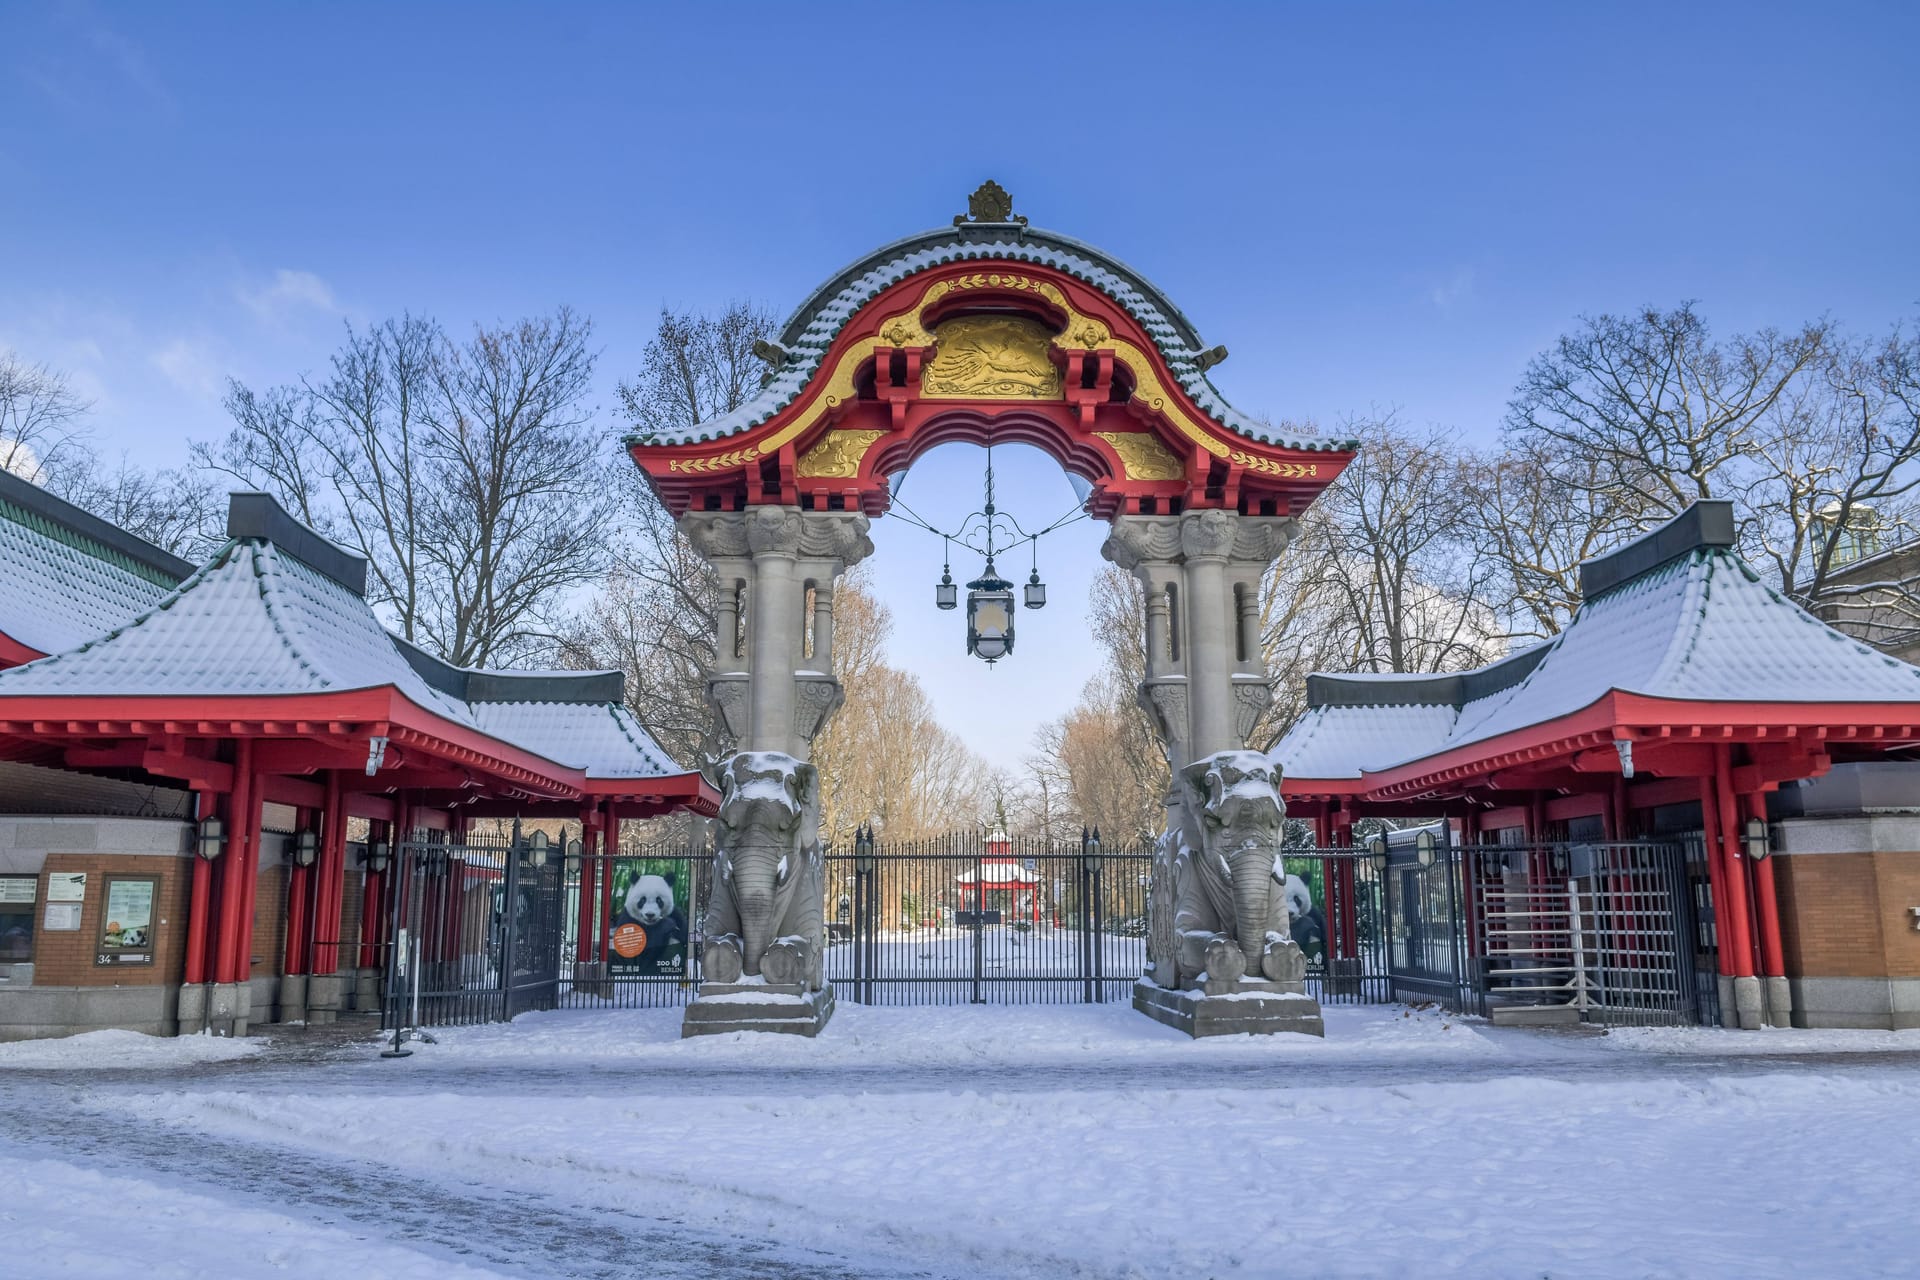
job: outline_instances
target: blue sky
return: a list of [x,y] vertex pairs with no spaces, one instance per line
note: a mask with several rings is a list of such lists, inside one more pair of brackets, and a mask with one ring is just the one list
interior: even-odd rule
[[[412,309],[461,325],[572,305],[596,321],[605,390],[634,362],[661,304],[710,308],[747,296],[783,312],[844,263],[890,238],[947,221],[984,176],[1001,180],[1032,220],[1103,246],[1156,280],[1231,357],[1215,380],[1246,410],[1324,422],[1378,405],[1489,440],[1521,366],[1579,314],[1694,298],[1723,331],[1829,315],[1867,332],[1920,313],[1914,132],[1920,6],[1901,4],[837,6],[815,5],[13,5],[0,8],[0,344],[66,369],[93,399],[99,442],[151,465],[181,460],[187,439],[221,434],[223,380],[281,381],[322,364],[342,325]],[[875,569],[900,623],[895,653],[922,672],[947,718],[980,748],[1010,759],[1039,721],[1064,710],[1093,665],[1079,608],[1099,531],[1081,524],[1049,561],[1055,604],[1023,631],[1017,657],[990,674],[954,657],[953,618],[926,608],[938,544],[883,526]],[[1051,514],[1068,500],[1063,478],[1037,458],[1002,471],[1018,511]],[[926,458],[909,494],[936,471],[960,496],[977,484],[979,454],[952,448]]]

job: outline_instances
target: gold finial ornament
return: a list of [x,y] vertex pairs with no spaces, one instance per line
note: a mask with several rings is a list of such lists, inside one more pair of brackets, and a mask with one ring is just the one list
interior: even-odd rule
[[968,199],[968,213],[954,216],[954,225],[963,225],[969,222],[980,223],[1013,223],[1025,226],[1029,220],[1024,216],[1013,215],[1012,196],[994,180],[988,179]]

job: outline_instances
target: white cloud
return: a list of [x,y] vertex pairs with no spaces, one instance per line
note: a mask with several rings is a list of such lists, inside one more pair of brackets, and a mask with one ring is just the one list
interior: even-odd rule
[[149,360],[175,387],[192,395],[208,399],[218,399],[221,391],[223,368],[206,342],[187,338],[176,338],[153,353]]
[[275,272],[272,283],[252,290],[244,285],[235,290],[238,300],[264,322],[280,322],[301,309],[314,309],[326,313],[336,313],[340,311],[331,288],[324,279],[309,271],[281,268]]

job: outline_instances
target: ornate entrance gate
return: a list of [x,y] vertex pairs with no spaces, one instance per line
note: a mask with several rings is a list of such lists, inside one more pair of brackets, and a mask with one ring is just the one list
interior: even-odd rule
[[1072,846],[1044,840],[987,837],[975,832],[904,844],[875,845],[865,840],[827,857],[829,905],[826,971],[843,998],[862,1004],[1074,1003],[1124,1000],[1145,967],[1150,853],[1146,848],[1106,848],[1090,837]]

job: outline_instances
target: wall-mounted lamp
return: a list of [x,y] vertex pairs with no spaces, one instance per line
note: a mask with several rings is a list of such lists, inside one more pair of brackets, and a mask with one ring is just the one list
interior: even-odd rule
[[1746,855],[1749,859],[1756,862],[1766,860],[1771,851],[1766,821],[1759,818],[1749,818],[1743,825],[1741,841]]
[[1369,841],[1370,861],[1377,875],[1383,875],[1388,865],[1388,845],[1384,834],[1375,834]]
[[1422,828],[1416,835],[1415,842],[1417,863],[1423,868],[1429,867],[1434,863],[1436,842],[1433,832]]
[[225,850],[226,838],[223,821],[219,817],[210,816],[201,820],[198,827],[197,844],[197,852],[200,857],[210,862],[218,859]]
[[531,866],[537,869],[544,867],[547,861],[551,841],[545,832],[536,830],[528,839],[528,860]]
[[366,845],[363,857],[366,868],[377,874],[386,871],[390,856],[390,847],[385,840],[372,840]]
[[311,867],[317,858],[318,838],[317,833],[311,829],[303,829],[296,834],[292,853],[294,862],[301,868]]

